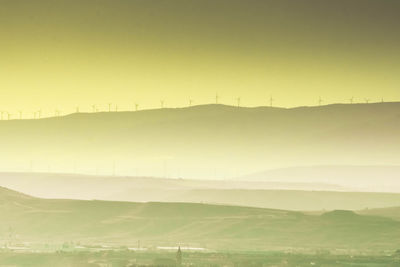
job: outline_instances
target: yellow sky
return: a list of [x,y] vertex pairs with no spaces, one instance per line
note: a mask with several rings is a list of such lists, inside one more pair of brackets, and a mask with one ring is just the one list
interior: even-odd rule
[[234,104],[237,97],[241,97],[243,106],[267,105],[271,94],[277,106],[315,105],[320,95],[326,103],[345,102],[354,95],[356,102],[365,99],[395,101],[400,99],[399,81],[400,59],[398,30],[400,26],[398,15],[400,5],[395,1],[363,1],[364,5],[357,5],[351,1],[342,0],[323,5],[312,0],[286,1],[210,1],[104,1],[63,1],[37,0],[1,1],[0,15],[0,109],[15,113],[22,109],[26,115],[39,108],[51,115],[57,107],[65,113],[74,111],[78,105],[84,110],[91,110],[91,105],[95,104],[102,110],[107,109],[107,102],[117,103],[121,110],[130,109],[136,101],[142,109],[160,107],[160,99],[164,100],[167,107],[186,106],[190,98],[197,104],[212,103],[217,91],[223,104]]

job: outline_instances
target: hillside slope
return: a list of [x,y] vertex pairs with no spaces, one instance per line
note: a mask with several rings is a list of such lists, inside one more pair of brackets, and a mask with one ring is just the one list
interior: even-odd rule
[[361,191],[400,192],[400,166],[378,165],[365,166],[349,165],[328,165],[324,166],[301,166],[268,170],[239,177],[236,180],[254,181],[292,183],[302,183],[306,182],[311,183],[334,183],[345,188],[351,188],[354,190]]
[[20,198],[18,194],[3,189],[0,193],[8,195],[8,200],[0,203],[1,218],[0,223],[0,232],[5,233],[11,229],[21,242],[49,242],[80,241],[86,243],[111,243],[123,245],[135,244],[139,239],[145,246],[185,244],[216,249],[243,249],[247,250],[301,248],[308,249],[332,248],[368,250],[373,249],[392,249],[399,245],[400,237],[400,222],[380,217],[358,215],[349,211],[335,211],[316,216],[306,215],[298,212],[229,206],[182,203],[138,203],[66,200],[46,200],[34,198]]
[[379,216],[393,219],[399,221],[400,221],[400,207],[398,206],[394,207],[381,208],[373,209],[365,209],[357,212],[358,214],[365,215]]
[[358,104],[339,104],[315,107],[302,107],[289,109],[265,107],[247,108],[218,105],[206,105],[187,108],[146,110],[135,112],[124,112],[80,113],[62,117],[33,120],[0,121],[0,153],[2,169],[17,170],[54,170],[68,172],[72,171],[148,175],[153,176],[217,178],[231,177],[277,167],[328,164],[400,164],[398,153],[400,146],[400,103],[390,103]]
[[100,200],[143,202],[184,202],[233,205],[292,210],[308,211],[323,210],[346,209],[354,210],[400,206],[400,194],[394,193],[354,192],[355,191],[344,192],[344,188],[327,184],[286,182],[250,181],[169,179],[146,177],[128,177],[98,176],[71,174],[34,173],[0,173],[0,185],[15,190],[38,197],[63,199]]

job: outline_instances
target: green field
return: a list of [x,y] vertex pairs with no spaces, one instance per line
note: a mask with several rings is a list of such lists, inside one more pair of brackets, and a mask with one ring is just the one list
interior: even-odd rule
[[[333,255],[325,253],[307,254],[290,253],[268,252],[237,252],[233,253],[225,252],[211,252],[203,253],[187,252],[183,251],[182,258],[182,266],[215,267],[223,266],[230,267],[265,267],[269,266],[282,267],[294,267],[313,266],[336,267],[348,266],[369,267],[392,267],[399,266],[400,262],[400,256],[394,252],[387,255]],[[37,267],[62,267],[66,266],[81,267],[98,267],[102,266],[123,267],[145,266],[162,267],[173,267],[178,266],[176,263],[176,252],[151,251],[147,252],[135,252],[121,249],[117,251],[96,252],[94,253],[85,252],[69,253],[65,252],[51,253],[20,253],[0,252],[0,266]]]
[[130,245],[135,244],[140,240],[144,246],[174,246],[182,244],[192,247],[201,247],[209,249],[250,250],[284,250],[294,248],[308,250],[329,249],[350,249],[362,251],[387,250],[394,250],[400,247],[400,222],[386,217],[359,215],[351,211],[337,211],[327,212],[320,215],[309,215],[299,212],[258,208],[185,203],[142,203],[66,200],[48,200],[29,197],[6,189],[0,189],[0,212],[2,216],[0,223],[0,232],[5,238],[11,230],[15,242],[48,243],[62,243],[68,241],[81,242],[87,244],[99,244]]

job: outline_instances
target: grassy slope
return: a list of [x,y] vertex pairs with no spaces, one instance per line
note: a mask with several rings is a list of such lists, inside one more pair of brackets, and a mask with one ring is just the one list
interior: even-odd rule
[[4,232],[10,225],[19,234],[20,238],[55,242],[69,240],[113,241],[126,244],[134,243],[140,238],[144,243],[161,244],[170,244],[187,243],[211,248],[230,249],[273,249],[289,247],[306,248],[343,248],[366,249],[374,248],[392,249],[400,244],[400,222],[378,217],[357,215],[351,212],[332,212],[317,216],[305,215],[298,212],[229,206],[181,203],[138,203],[66,200],[47,200],[22,197],[18,194],[14,196],[9,191],[2,189],[2,195],[6,195],[0,205],[1,220],[0,227]]
[[304,211],[317,210],[333,210],[338,209],[357,210],[369,208],[379,208],[400,205],[400,194],[380,193],[356,192],[340,192],[318,191],[282,190],[242,190],[238,189],[228,190],[199,189],[186,192],[169,196],[166,200],[171,201],[198,202],[237,205],[257,207]]
[[388,208],[369,209],[358,211],[359,214],[365,215],[380,216],[389,218],[400,221],[400,207],[390,207]]

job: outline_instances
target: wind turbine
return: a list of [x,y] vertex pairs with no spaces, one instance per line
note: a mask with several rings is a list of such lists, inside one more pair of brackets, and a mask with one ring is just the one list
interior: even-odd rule
[[189,107],[191,107],[193,102],[195,102],[191,99],[189,99]]
[[111,112],[111,109],[112,103],[108,103],[108,111]]
[[370,99],[365,98],[366,105],[367,104],[368,104],[370,100]]
[[354,97],[351,97],[349,100],[352,105],[353,103]]
[[319,97],[318,103],[320,107],[323,101],[321,97]]
[[215,95],[215,104],[218,104],[219,102],[219,97],[218,93],[216,94]]
[[135,111],[138,111],[139,104],[135,103]]
[[92,105],[92,110],[94,114],[96,111],[96,105]]
[[239,96],[236,100],[237,100],[237,107],[240,107],[240,103],[241,99]]
[[271,94],[270,99],[270,107],[274,106],[273,105],[273,102],[274,100]]
[[114,159],[112,167],[112,176],[116,176],[116,163]]

